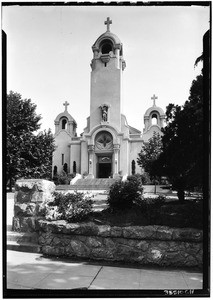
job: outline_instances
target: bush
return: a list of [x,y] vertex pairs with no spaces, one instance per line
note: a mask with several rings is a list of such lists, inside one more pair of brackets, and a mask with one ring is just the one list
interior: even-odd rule
[[49,203],[46,213],[46,218],[49,220],[65,220],[69,222],[77,222],[85,220],[92,211],[92,202],[90,198],[83,193],[76,193],[78,192],[64,194],[55,192],[54,197],[55,197],[53,202]]
[[126,181],[122,182],[123,181],[116,181],[110,188],[108,197],[107,201],[111,210],[120,210],[127,209],[131,208],[134,202],[139,200],[140,199],[141,199],[143,193],[143,189],[142,185],[141,180],[138,176],[132,175],[133,176],[128,176]]
[[160,207],[165,204],[166,197],[163,195],[158,195],[158,197],[154,197],[142,198],[137,201],[137,205],[142,209],[146,211],[151,209],[152,210]]
[[62,171],[62,173],[58,175],[58,174],[53,177],[53,180],[56,185],[69,185],[71,180],[76,176],[73,174],[68,174],[64,171]]
[[137,202],[136,204],[138,205],[142,212],[144,212],[146,215],[150,224],[152,224],[158,221],[159,221],[160,210],[161,206],[165,204],[166,197],[164,195],[160,195],[156,198],[152,197],[147,198],[143,198],[138,201]]
[[141,176],[142,183],[143,185],[148,184],[152,183],[151,182],[151,180],[147,172],[145,172],[139,176]]

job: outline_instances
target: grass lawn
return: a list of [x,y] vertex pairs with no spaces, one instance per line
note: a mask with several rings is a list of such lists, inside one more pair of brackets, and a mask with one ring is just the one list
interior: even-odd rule
[[114,226],[137,226],[158,225],[181,228],[188,227],[202,229],[202,201],[195,200],[185,200],[186,204],[182,204],[177,200],[168,198],[162,206],[158,207],[151,205],[143,209],[137,205],[134,204],[130,209],[115,211],[113,211],[108,208],[100,212],[94,212],[90,215],[89,219],[94,222],[98,224],[104,224]]

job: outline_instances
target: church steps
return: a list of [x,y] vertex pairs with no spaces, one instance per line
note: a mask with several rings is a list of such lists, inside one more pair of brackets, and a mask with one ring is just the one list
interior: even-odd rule
[[19,251],[22,252],[39,253],[41,252],[41,246],[37,245],[39,244],[28,243],[30,242],[25,242],[19,243],[15,241],[8,241],[7,244],[7,250]]
[[104,190],[109,190],[110,186],[116,182],[116,179],[108,178],[101,178],[96,179],[79,179],[72,185],[59,185],[56,187],[56,191],[71,190],[77,190],[75,191],[84,190],[93,191],[97,190],[101,190],[106,191]]
[[8,231],[7,234],[7,249],[10,250],[28,252],[35,253],[39,253],[41,248],[42,247],[38,245],[38,236],[36,233],[16,232],[12,231]]

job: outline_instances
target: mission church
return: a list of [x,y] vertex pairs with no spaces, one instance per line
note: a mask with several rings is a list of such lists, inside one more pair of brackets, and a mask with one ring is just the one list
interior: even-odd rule
[[88,118],[86,127],[79,137],[76,132],[77,123],[68,111],[68,102],[64,102],[65,110],[56,117],[55,122],[55,139],[56,149],[53,154],[53,172],[59,174],[65,169],[70,173],[88,174],[88,178],[107,178],[111,177],[115,178],[120,174],[124,176],[136,173],[141,173],[141,167],[137,165],[137,158],[143,144],[147,142],[152,137],[154,132],[162,134],[161,128],[164,127],[165,117],[164,111],[159,107],[157,107],[155,102],[157,97],[153,94],[153,106],[147,109],[144,116],[144,127],[143,132],[129,125],[126,117],[122,112],[122,78],[126,65],[124,58],[123,46],[119,38],[109,30],[112,23],[109,17],[104,23],[107,27],[106,32],[99,36],[92,47],[93,57],[91,63],[91,73],[90,114]]

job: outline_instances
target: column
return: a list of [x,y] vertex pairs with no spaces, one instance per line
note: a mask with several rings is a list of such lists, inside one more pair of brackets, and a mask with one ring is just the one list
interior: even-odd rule
[[55,132],[56,134],[59,130],[59,121],[55,121]]
[[88,146],[89,158],[89,178],[94,178],[93,166],[94,164],[94,145],[90,145]]
[[115,144],[113,148],[114,152],[114,175],[118,175],[118,169],[119,159],[119,155],[120,145],[119,144]]
[[84,174],[82,173],[88,172],[88,151],[87,144],[85,140],[82,140],[81,143],[81,167],[80,172],[82,176]]
[[115,46],[115,50],[116,62],[116,66],[119,70],[120,68],[120,55],[121,45],[120,44],[116,44]]

